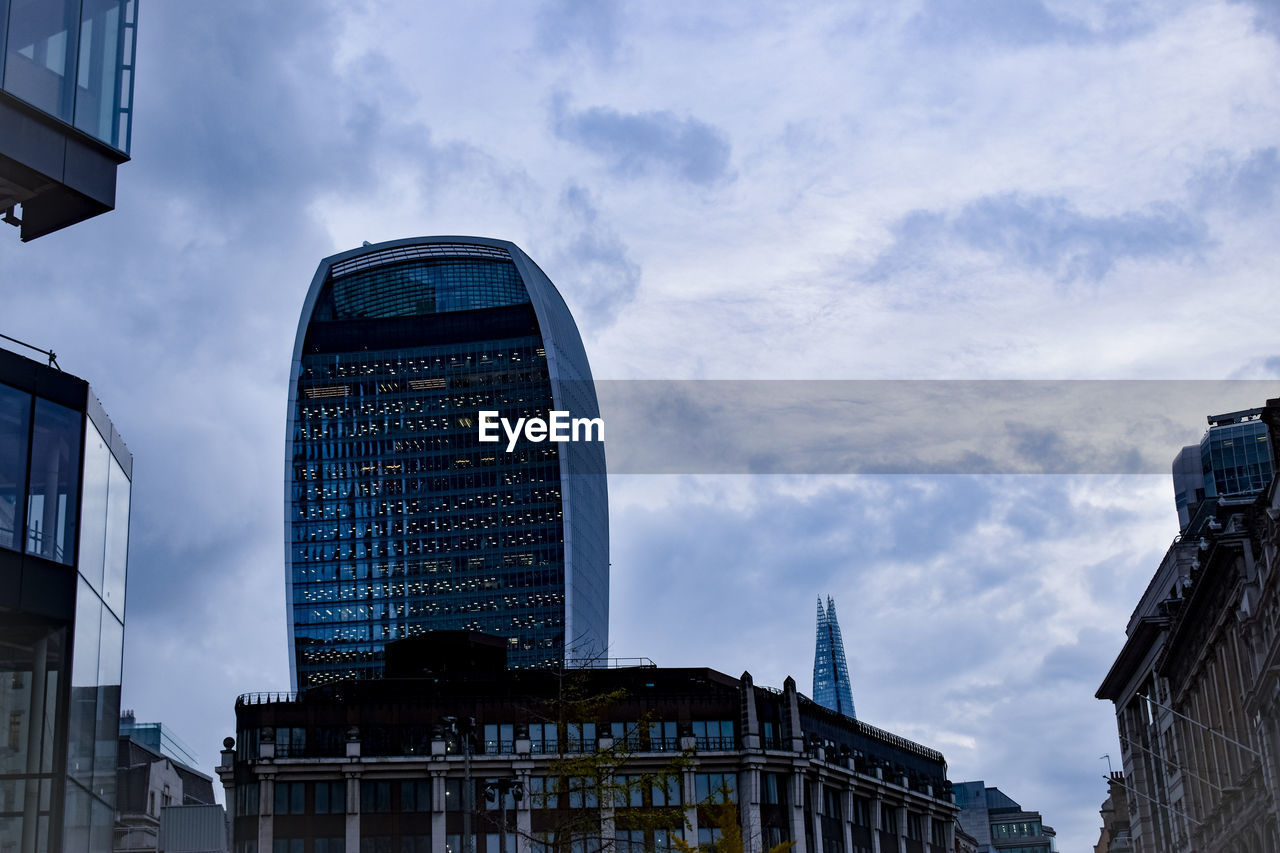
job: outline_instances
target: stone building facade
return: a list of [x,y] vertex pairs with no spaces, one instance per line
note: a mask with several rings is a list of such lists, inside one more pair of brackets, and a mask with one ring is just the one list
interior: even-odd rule
[[[1249,853],[1280,850],[1280,618],[1280,479],[1274,478],[1261,494],[1205,499],[1180,537],[1173,542],[1129,623],[1126,643],[1096,695],[1115,704],[1135,853],[1239,851]],[[1280,430],[1280,400],[1270,400],[1259,416],[1268,425],[1273,459]]]
[[531,851],[670,850],[673,836],[701,844],[723,837],[727,802],[748,851],[759,851],[793,839],[797,853],[942,853],[953,849],[955,814],[944,758],[936,751],[824,708],[798,693],[790,677],[781,690],[755,686],[748,673],[737,679],[709,669],[667,669],[646,665],[557,672],[507,670],[498,664],[485,672],[433,673],[313,688],[300,694],[246,695],[236,701],[237,737],[229,740],[219,770],[231,811],[234,853],[527,853]]

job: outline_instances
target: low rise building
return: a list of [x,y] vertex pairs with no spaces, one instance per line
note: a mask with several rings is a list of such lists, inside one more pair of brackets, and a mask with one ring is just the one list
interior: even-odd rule
[[955,802],[959,809],[958,822],[963,829],[976,843],[976,853],[1048,853],[1056,849],[1054,828],[1044,825],[1040,812],[1025,809],[998,788],[986,786],[984,781],[954,783]]
[[1099,839],[1095,846],[1095,853],[1133,853],[1133,845],[1129,822],[1128,795],[1122,772],[1111,772],[1108,784],[1108,796],[1100,808],[1102,823]]
[[[114,853],[155,853],[162,848],[161,839],[165,819],[169,809],[192,805],[221,807],[216,805],[212,778],[168,756],[127,734],[122,734],[118,739]],[[225,846],[225,816],[223,833]]]
[[953,849],[955,815],[944,757],[933,750],[821,706],[798,693],[790,677],[779,690],[755,686],[748,672],[737,679],[707,668],[659,668],[648,663],[559,671],[506,669],[503,645],[436,633],[403,643],[456,644],[427,663],[389,647],[386,679],[319,686],[296,694],[244,695],[236,703],[237,737],[228,739],[219,772],[230,804],[234,853],[443,853],[670,849],[675,836],[699,844],[718,840],[731,824],[740,830],[745,851],[759,851],[791,839],[796,853],[942,853]]

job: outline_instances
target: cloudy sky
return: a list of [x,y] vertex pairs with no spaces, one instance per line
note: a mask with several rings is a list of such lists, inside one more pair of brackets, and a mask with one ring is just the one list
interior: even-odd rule
[[[513,239],[550,274],[577,317],[597,378],[612,380],[1278,380],[1224,392],[1222,409],[1280,396],[1280,352],[1273,315],[1280,218],[1280,15],[1274,2],[993,0],[823,4],[549,2],[440,4],[363,0],[164,0],[141,4],[133,161],[120,169],[117,211],[27,245],[0,232],[4,303],[0,331],[57,351],[63,368],[89,378],[136,457],[123,702],[143,719],[170,723],[212,768],[239,692],[287,688],[281,491],[288,362],[303,297],[320,258],[368,242],[425,234],[473,234]],[[837,598],[861,718],[943,750],[955,780],[986,779],[1055,825],[1062,849],[1084,849],[1096,839],[1106,754],[1119,755],[1112,713],[1092,696],[1123,640],[1123,624],[1177,528],[1168,474],[1087,468],[1078,474],[815,475],[784,465],[739,475],[629,473],[612,478],[613,652],[673,665],[707,665],[776,686],[789,674],[809,690],[816,596]],[[933,411],[922,407],[902,427],[927,447]],[[1152,431],[1151,458],[1171,460],[1179,441]],[[1204,410],[1176,423],[1193,440]],[[1099,414],[1082,405],[1074,428]]]

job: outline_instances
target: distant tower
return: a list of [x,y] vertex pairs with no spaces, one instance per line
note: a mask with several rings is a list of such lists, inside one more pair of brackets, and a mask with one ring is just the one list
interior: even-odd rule
[[819,597],[817,604],[817,633],[813,680],[813,698],[818,704],[852,718],[856,717],[844,648],[833,599],[828,595],[826,611]]

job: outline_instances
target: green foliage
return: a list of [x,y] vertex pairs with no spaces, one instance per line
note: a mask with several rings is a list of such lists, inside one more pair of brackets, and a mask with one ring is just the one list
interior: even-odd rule
[[[651,792],[655,788],[679,791],[684,770],[693,765],[693,752],[675,753],[660,767],[628,772],[653,715],[641,712],[620,738],[612,738],[612,745],[598,750],[595,744],[573,744],[567,736],[557,740],[558,752],[545,771],[548,779],[558,779],[558,803],[549,847],[558,853],[570,851],[573,840],[591,840],[602,850],[613,848],[613,839],[600,839],[601,808],[628,806],[635,793]],[[568,733],[576,727],[609,719],[613,708],[631,697],[626,689],[599,691],[593,689],[590,669],[561,669],[557,697],[534,712],[544,723],[554,723],[558,731]],[[679,804],[626,809],[616,817],[618,829],[651,832],[686,826],[684,810]],[[608,738],[612,732],[597,732]],[[585,805],[566,808],[572,804]]]
[[[709,844],[695,845],[679,838],[673,838],[672,843],[679,853],[745,853],[744,843],[738,809],[736,803],[732,802],[732,791],[726,786],[722,786],[718,791],[714,792],[700,806],[701,814],[707,818],[711,826],[720,830],[720,837]],[[796,841],[784,841],[766,851],[766,853],[787,853],[794,845]]]

